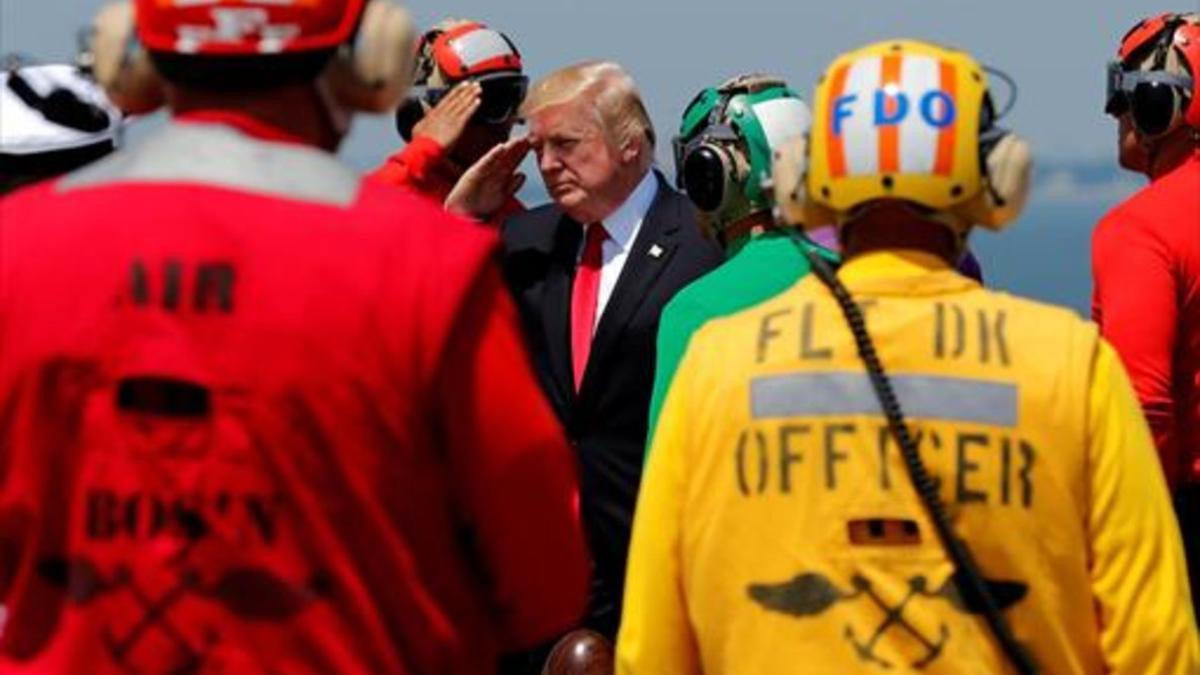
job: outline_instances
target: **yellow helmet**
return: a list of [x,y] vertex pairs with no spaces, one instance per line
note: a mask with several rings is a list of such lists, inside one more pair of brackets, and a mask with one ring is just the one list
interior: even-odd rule
[[1030,160],[1027,146],[1012,134],[993,128],[994,116],[985,69],[967,53],[913,40],[894,40],[873,44],[838,57],[819,81],[814,98],[812,132],[807,154],[806,203],[831,210],[839,222],[855,207],[879,198],[910,201],[949,218],[941,218],[961,230],[978,223],[997,229],[1017,216],[1028,192]]

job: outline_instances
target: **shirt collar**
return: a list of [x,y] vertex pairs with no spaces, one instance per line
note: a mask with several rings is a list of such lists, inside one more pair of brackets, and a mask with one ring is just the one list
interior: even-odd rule
[[885,279],[907,278],[950,269],[949,265],[938,256],[922,251],[905,249],[901,250],[875,251],[858,255],[848,260],[841,266],[838,275],[846,284],[867,283]]
[[602,221],[604,227],[610,240],[622,250],[627,250],[633,243],[638,231],[654,201],[658,191],[658,178],[653,170],[647,172],[635,189],[620,207]]

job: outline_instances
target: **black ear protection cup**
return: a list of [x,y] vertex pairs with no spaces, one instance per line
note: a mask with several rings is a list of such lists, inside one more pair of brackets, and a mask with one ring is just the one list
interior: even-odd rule
[[109,128],[112,122],[108,114],[99,108],[80,99],[72,90],[57,87],[44,97],[36,92],[20,74],[19,70],[11,70],[9,74],[7,86],[28,107],[41,113],[45,119],[57,125],[88,133],[100,133]]
[[426,114],[425,104],[419,97],[411,95],[405,98],[395,113],[395,122],[398,133],[405,142],[411,142],[414,127]]
[[1176,87],[1164,83],[1146,82],[1138,85],[1133,91],[1129,101],[1134,125],[1141,134],[1148,137],[1159,136],[1170,129],[1175,118],[1182,108],[1182,98]]
[[699,209],[706,212],[715,212],[719,210],[733,191],[732,178],[735,170],[734,161],[726,150],[717,145],[705,143],[687,153],[684,158],[681,170],[681,183],[688,196]]

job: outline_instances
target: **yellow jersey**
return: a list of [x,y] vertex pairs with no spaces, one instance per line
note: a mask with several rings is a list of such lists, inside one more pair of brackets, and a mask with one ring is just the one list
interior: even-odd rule
[[[819,280],[811,275],[770,301],[706,325],[693,338],[664,404],[637,506],[617,656],[620,675],[769,675],[921,672],[931,675],[1011,672],[978,607],[958,593],[949,560],[910,481],[839,308]],[[1016,636],[1047,674],[1123,673],[1197,675],[1200,653],[1179,532],[1148,429],[1123,369],[1094,326],[1066,310],[983,289],[925,253],[891,252],[858,256],[838,273],[859,305],[958,536],[965,540]]]

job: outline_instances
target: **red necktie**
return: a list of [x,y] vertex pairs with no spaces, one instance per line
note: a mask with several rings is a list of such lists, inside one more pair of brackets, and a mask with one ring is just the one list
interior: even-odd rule
[[571,306],[571,347],[575,389],[579,391],[588,359],[595,325],[602,265],[602,244],[609,237],[601,224],[596,223],[587,227],[586,240],[573,282]]

